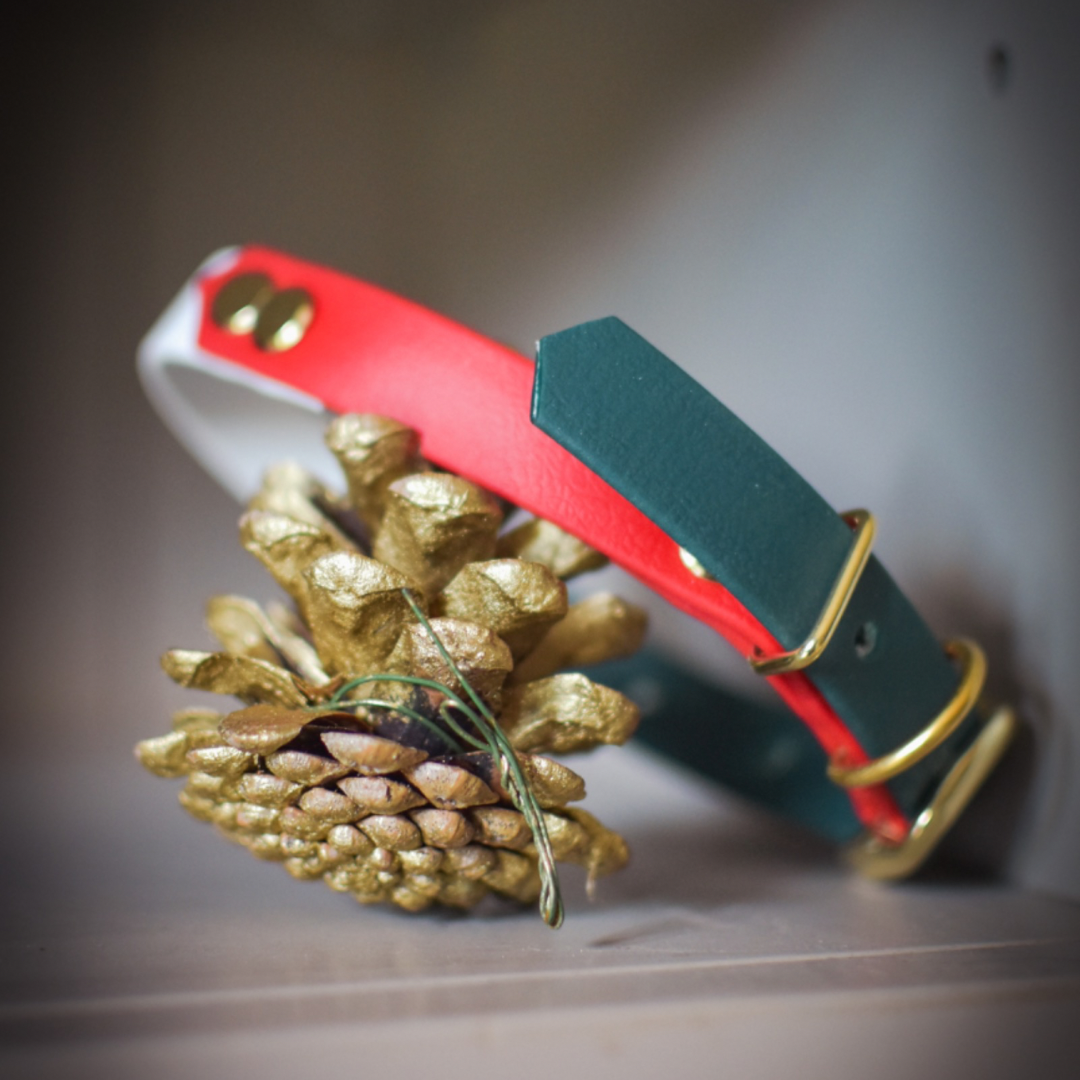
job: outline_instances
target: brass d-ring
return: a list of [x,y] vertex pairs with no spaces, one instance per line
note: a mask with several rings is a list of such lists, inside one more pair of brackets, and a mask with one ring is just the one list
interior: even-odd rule
[[983,650],[971,640],[960,639],[947,643],[945,648],[948,655],[959,661],[961,669],[960,682],[952,698],[942,711],[935,717],[913,738],[895,750],[881,757],[859,765],[849,766],[833,760],[828,767],[828,778],[842,787],[863,787],[882,783],[898,775],[929,754],[946,740],[959,726],[975,704],[981,692],[986,678],[987,664]]
[[877,880],[897,880],[910,876],[923,864],[969,803],[1001,759],[1018,726],[1016,716],[1011,708],[1002,705],[991,717],[973,743],[957,761],[927,806],[916,818],[908,835],[897,845],[869,832],[850,845],[846,852],[847,860],[865,877]]
[[844,565],[834,584],[818,619],[806,640],[795,650],[767,657],[750,657],[749,662],[756,673],[763,676],[773,676],[797,671],[808,667],[824,652],[836,630],[869,558],[876,530],[876,523],[872,513],[862,508],[845,512],[840,515],[854,530],[852,546]]

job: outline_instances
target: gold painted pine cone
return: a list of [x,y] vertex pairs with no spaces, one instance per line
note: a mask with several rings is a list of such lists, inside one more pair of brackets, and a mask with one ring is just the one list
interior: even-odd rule
[[[564,579],[602,565],[603,557],[548,522],[535,519],[501,535],[502,511],[492,496],[459,477],[426,468],[415,432],[383,417],[350,415],[333,420],[325,438],[347,477],[348,496],[337,498],[296,465],[273,467],[240,522],[241,539],[292,599],[295,609],[225,595],[210,601],[206,620],[223,650],[212,653],[173,649],[161,658],[165,671],[182,686],[236,696],[245,707],[225,714],[196,708],[176,713],[171,733],[138,743],[135,756],[161,777],[186,777],[180,805],[262,859],[280,862],[295,878],[316,879],[365,903],[388,901],[415,912],[435,903],[468,909],[490,892],[519,902],[534,902],[541,893],[541,851],[493,756],[462,743],[439,713],[451,694],[477,693],[513,748],[522,775],[538,806],[553,858],[585,866],[590,880],[623,867],[629,857],[626,843],[585,811],[569,805],[586,794],[581,776],[549,757],[627,741],[639,721],[636,707],[620,693],[563,670],[628,655],[641,643],[646,621],[640,609],[606,594],[568,606]],[[387,678],[426,679],[442,689]],[[355,680],[373,674],[383,678],[353,687]]]

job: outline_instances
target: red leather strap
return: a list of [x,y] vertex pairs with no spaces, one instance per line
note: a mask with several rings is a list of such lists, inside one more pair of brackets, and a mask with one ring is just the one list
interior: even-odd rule
[[[314,396],[334,412],[365,412],[389,415],[421,432],[424,456],[561,527],[597,549],[682,610],[716,630],[744,655],[782,651],[778,642],[721,584],[694,576],[682,562],[676,543],[622,496],[529,421],[534,367],[528,359],[409,301],[336,272],[264,248],[247,247],[225,273],[207,276],[200,283],[204,303],[198,341],[204,352]],[[316,306],[313,321],[299,344],[285,352],[264,352],[249,335],[235,335],[216,325],[209,316],[211,301],[225,279],[247,272],[264,272],[278,288],[303,288]],[[808,678],[796,672],[768,680],[784,701],[809,727],[830,757],[840,754],[849,763],[865,763],[868,755]],[[877,836],[900,839],[911,827],[889,792],[879,785],[850,791],[854,811]]]

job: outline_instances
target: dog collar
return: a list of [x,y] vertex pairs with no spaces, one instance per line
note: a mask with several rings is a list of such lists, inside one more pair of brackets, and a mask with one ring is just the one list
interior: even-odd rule
[[662,750],[851,846],[852,859],[871,877],[902,877],[919,865],[995,766],[1016,723],[1007,707],[987,715],[976,707],[987,667],[981,650],[969,640],[940,645],[871,551],[875,520],[862,510],[840,516],[760,438],[676,365],[617,318],[600,319],[541,339],[533,361],[385,290],[265,248],[247,247],[219,253],[201,267],[143,341],[138,362],[148,393],[176,434],[219,481],[241,499],[253,494],[265,464],[286,454],[326,474],[318,432],[326,412],[384,413],[420,431],[425,458],[554,523],[598,550],[678,607],[716,630],[752,663],[806,728],[796,737],[786,717],[736,701],[654,659],[652,675],[698,695],[647,728],[646,739]]

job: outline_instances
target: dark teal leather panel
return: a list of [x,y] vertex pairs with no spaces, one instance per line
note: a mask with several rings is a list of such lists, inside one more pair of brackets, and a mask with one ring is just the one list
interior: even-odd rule
[[623,693],[642,706],[642,722],[634,740],[724,786],[768,810],[791,819],[827,839],[840,843],[855,839],[863,830],[845,793],[826,778],[826,755],[809,730],[787,709],[758,703],[709,683],[651,648],[632,657],[586,669],[588,676]]
[[[604,318],[543,338],[538,346],[532,421],[590,467],[696,557],[787,649],[799,645],[814,624],[851,545],[851,530],[817,492],[730,411],[652,345],[616,318]],[[806,671],[872,758],[890,751],[916,735],[953,695],[958,676],[934,637],[878,561],[871,558],[829,649]],[[976,731],[973,717],[944,746],[890,784],[906,812],[915,814]],[[856,652],[857,634],[872,625],[877,641],[867,656]]]

